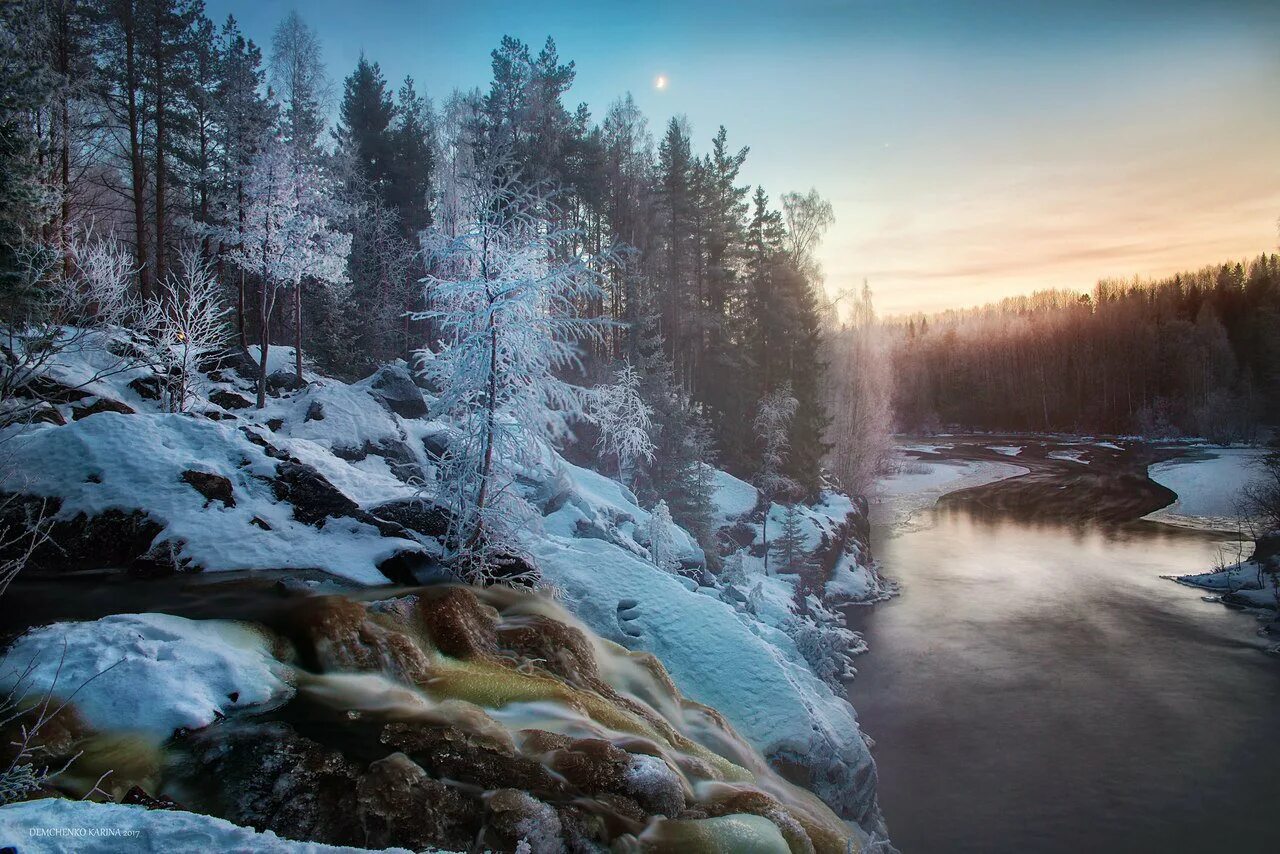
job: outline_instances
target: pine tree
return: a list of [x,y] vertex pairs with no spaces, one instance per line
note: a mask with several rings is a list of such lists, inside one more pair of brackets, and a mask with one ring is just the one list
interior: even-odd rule
[[641,381],[638,372],[628,363],[623,363],[618,369],[613,383],[592,389],[586,413],[587,418],[599,429],[597,448],[604,457],[613,457],[617,462],[618,479],[625,484],[631,481],[635,463],[652,461],[654,454],[652,409],[645,401],[641,391]]
[[768,548],[774,557],[775,573],[803,575],[811,565],[811,556],[806,547],[807,541],[803,524],[804,520],[797,504],[792,503],[787,505],[783,518],[781,530]]
[[361,194],[369,194],[386,203],[391,186],[395,168],[391,130],[391,123],[395,111],[378,63],[370,63],[362,52],[356,68],[344,83],[344,94],[340,105],[338,123],[333,133],[349,187]]
[[753,425],[760,448],[760,464],[756,478],[756,484],[766,500],[766,510],[762,525],[762,537],[765,548],[765,569],[767,574],[769,554],[768,524],[772,502],[795,491],[797,483],[785,473],[790,445],[790,434],[797,404],[787,384],[761,399]]

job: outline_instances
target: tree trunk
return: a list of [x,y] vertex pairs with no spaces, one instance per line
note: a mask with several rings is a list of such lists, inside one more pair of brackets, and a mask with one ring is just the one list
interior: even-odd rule
[[140,292],[143,298],[151,297],[151,283],[146,242],[146,227],[145,172],[141,134],[141,111],[138,102],[139,83],[137,64],[136,26],[131,4],[126,4],[127,10],[121,24],[125,41],[125,83],[129,132],[131,183],[130,190],[135,230],[135,256],[138,269]]
[[271,310],[268,298],[268,289],[265,281],[260,291],[259,312],[260,346],[260,358],[259,362],[260,372],[257,389],[257,408],[262,410],[265,406],[267,370],[270,341],[269,323]]
[[301,294],[302,290],[301,281],[294,287],[294,315],[295,337],[295,366],[296,376],[299,383],[303,382],[302,359],[302,305]]

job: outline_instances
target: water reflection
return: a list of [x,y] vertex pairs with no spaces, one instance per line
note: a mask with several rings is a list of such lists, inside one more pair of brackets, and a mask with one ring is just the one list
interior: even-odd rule
[[957,509],[937,513],[929,526],[890,538],[879,530],[876,545],[888,572],[903,583],[903,597],[850,615],[871,643],[850,691],[865,728],[878,742],[882,802],[894,840],[904,852],[966,851],[1276,851],[1274,805],[1280,802],[1280,665],[1260,652],[1254,618],[1202,601],[1198,592],[1160,578],[1201,570],[1217,561],[1223,537],[1148,523],[1116,527],[1025,523]]

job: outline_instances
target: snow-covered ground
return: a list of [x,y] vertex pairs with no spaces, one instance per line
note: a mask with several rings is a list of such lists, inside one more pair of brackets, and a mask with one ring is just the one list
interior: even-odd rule
[[988,447],[988,449],[1005,456],[1015,457],[1023,451],[1024,446],[1012,446],[994,445]]
[[1085,465],[1089,464],[1088,460],[1084,458],[1085,451],[1069,450],[1053,450],[1046,454],[1047,458],[1073,462]]
[[[170,415],[130,384],[146,375],[132,370],[95,382],[94,395],[134,410],[78,415],[70,404],[57,405],[66,424],[38,424],[8,444],[19,464],[3,486],[61,502],[56,520],[135,512],[160,528],[151,547],[169,546],[180,560],[208,571],[239,569],[320,569],[357,584],[381,584],[388,580],[377,567],[390,556],[432,549],[433,540],[380,529],[365,511],[418,494],[434,475],[427,445],[448,434],[450,427],[423,414],[404,416],[369,380],[348,384],[310,374],[307,388],[270,398],[264,411],[245,408],[252,386],[231,372],[202,384],[191,415]],[[821,630],[795,619],[796,577],[763,572],[762,544],[755,487],[722,472],[712,472],[717,526],[742,522],[755,529],[754,544],[737,552],[739,575],[732,584],[699,572],[707,558],[694,538],[677,527],[672,533],[676,555],[688,574],[667,573],[649,559],[650,513],[623,484],[551,454],[537,471],[522,471],[521,492],[545,516],[529,525],[526,544],[545,578],[586,625],[602,636],[658,656],[687,696],[713,706],[765,756],[806,767],[820,797],[869,831],[884,831],[875,802],[875,767],[852,708],[838,693],[839,673],[814,671],[823,643],[839,643],[841,656],[862,650],[861,639],[831,623]],[[195,633],[189,620],[152,614],[115,616],[93,624],[64,625],[34,632],[19,641],[14,657],[40,655],[32,686],[43,691],[53,680],[48,668],[67,637],[67,653],[56,687],[85,682],[75,701],[90,724],[118,727],[122,719],[157,739],[179,727],[196,728],[239,708],[273,703],[293,690],[254,631],[234,623],[208,624]],[[862,513],[848,497],[828,491],[816,505],[801,507],[803,536],[811,547],[836,543],[835,570],[825,595],[833,601],[880,599],[889,588],[850,531]],[[286,467],[300,465],[318,474],[321,486],[354,508],[306,519],[299,490],[280,480]],[[209,684],[175,701],[183,667],[198,666]],[[189,480],[190,473],[212,477],[228,499],[210,497]],[[781,530],[784,507],[769,507],[770,536]],[[285,367],[285,349],[273,350],[273,366]],[[407,484],[405,460],[418,480]],[[809,607],[825,608],[815,595]]]
[[1174,503],[1147,516],[1151,520],[1189,527],[1220,530],[1238,530],[1242,514],[1240,499],[1242,489],[1260,475],[1259,463],[1267,451],[1259,448],[1203,448],[1202,452],[1208,459],[1181,458],[1153,464],[1147,473],[1153,480],[1175,492],[1178,496]]
[[[48,798],[0,807],[0,845],[11,846],[25,854],[65,854],[69,852],[93,852],[97,854],[137,854],[141,852],[237,852],[241,854],[353,854],[367,850],[282,839],[270,831],[260,833],[219,818],[178,810],[149,810],[142,806]],[[403,849],[385,849],[398,854],[409,854]]]
[[873,523],[896,526],[909,524],[917,514],[932,507],[943,494],[1027,474],[1029,469],[1015,464],[977,461],[910,459],[900,455],[898,459],[899,471],[879,480],[871,500],[870,516]]

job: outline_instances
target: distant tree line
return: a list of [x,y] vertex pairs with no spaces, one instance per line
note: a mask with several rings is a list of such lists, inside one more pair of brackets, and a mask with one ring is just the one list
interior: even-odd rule
[[1089,295],[1057,290],[1008,299],[977,309],[895,319],[890,325],[896,418],[902,430],[928,430],[951,426],[989,430],[1035,430],[1205,437],[1221,441],[1251,438],[1259,424],[1280,421],[1280,255],[1263,255],[1247,263],[1231,263],[1155,280],[1101,281]]

